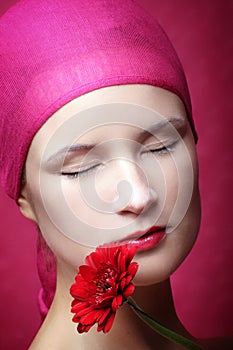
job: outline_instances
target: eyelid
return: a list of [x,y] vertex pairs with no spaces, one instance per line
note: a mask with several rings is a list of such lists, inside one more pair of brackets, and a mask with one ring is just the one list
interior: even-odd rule
[[61,175],[64,176],[75,178],[79,176],[87,175],[88,173],[88,172],[92,171],[96,168],[100,166],[102,164],[99,159],[88,163],[86,163],[79,168],[80,164],[66,170],[66,169],[61,171]]
[[167,154],[168,153],[173,152],[176,145],[179,141],[179,138],[175,139],[177,140],[173,140],[169,142],[168,141],[164,142],[160,142],[159,144],[151,143],[147,145],[143,146],[146,147],[146,150],[142,152],[144,154],[156,153],[159,155]]
[[81,171],[84,169],[91,167],[102,162],[101,160],[96,158],[97,159],[92,159],[88,161],[84,159],[82,161],[70,160],[70,162],[65,162],[64,160],[63,167],[61,168],[67,169],[67,172],[70,171],[72,172],[72,169],[77,170],[77,169]]
[[146,148],[153,147],[157,147],[158,149],[164,147],[168,147],[176,143],[180,140],[180,137],[175,137],[171,138],[167,138],[162,140],[163,139],[157,140],[155,140],[147,144],[144,144],[143,147]]

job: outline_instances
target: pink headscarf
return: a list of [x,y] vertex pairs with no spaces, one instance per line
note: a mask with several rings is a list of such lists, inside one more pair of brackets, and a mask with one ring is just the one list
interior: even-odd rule
[[0,161],[2,186],[10,197],[17,200],[20,188],[20,182],[22,170],[30,144],[35,134],[50,116],[66,103],[79,96],[96,89],[112,85],[142,83],[161,87],[177,94],[183,101],[194,131],[189,93],[181,64],[168,38],[157,22],[132,0],[22,0],[9,10],[0,20],[0,99],[1,103],[0,138]]
[[[17,201],[20,189],[21,174],[32,139],[39,129],[54,112],[73,99],[88,92],[103,87],[122,84],[148,84],[164,88],[178,95],[184,103],[195,138],[197,138],[192,118],[191,103],[184,73],[176,53],[168,38],[155,19],[132,0],[21,0],[0,19],[0,172],[2,185],[8,195]],[[48,270],[44,263],[44,242],[38,244],[38,268],[44,291],[40,294],[45,302],[43,307],[44,315],[51,303],[55,285],[55,263],[51,257]]]

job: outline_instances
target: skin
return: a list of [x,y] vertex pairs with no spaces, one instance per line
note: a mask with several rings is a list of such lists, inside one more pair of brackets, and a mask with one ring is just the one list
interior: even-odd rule
[[[163,89],[146,85],[126,85],[103,88],[77,98],[66,105],[54,114],[35,135],[29,150],[25,166],[26,180],[19,198],[20,209],[25,216],[36,222],[47,243],[56,256],[57,262],[57,288],[54,301],[47,317],[30,349],[77,349],[77,344],[83,349],[110,349],[120,348],[153,349],[155,344],[164,349],[177,349],[181,348],[166,341],[142,324],[126,304],[119,311],[112,330],[108,335],[98,334],[94,328],[87,334],[80,336],[76,333],[75,326],[71,321],[69,287],[73,282],[79,265],[83,264],[85,257],[97,245],[126,239],[128,235],[140,230],[145,230],[154,225],[166,227],[167,233],[164,239],[154,248],[136,253],[135,260],[140,264],[134,282],[137,287],[134,297],[138,304],[158,320],[180,333],[188,335],[176,316],[173,303],[169,278],[189,253],[196,239],[200,222],[200,201],[198,185],[198,166],[194,139],[182,101],[174,94]],[[107,115],[108,125],[104,124],[106,116],[99,120],[95,114],[95,106],[117,102],[137,105],[154,111],[152,117],[135,116],[127,112],[123,119],[121,115]],[[62,147],[76,142],[95,145],[92,150],[64,155],[60,161],[53,155]],[[172,116],[178,119],[175,123],[151,134],[141,135],[141,131],[147,129],[155,122],[167,119]],[[87,197],[89,187],[95,190],[100,202],[95,202],[92,197]],[[75,177],[68,174],[84,170],[84,175]],[[75,221],[67,220],[65,213],[68,207],[68,214],[75,217]],[[87,118],[83,118],[82,111],[91,108]],[[164,144],[169,148],[165,152],[162,148]],[[97,233],[93,237],[93,226]],[[73,119],[75,124],[68,124]],[[90,172],[85,171],[93,166]]]

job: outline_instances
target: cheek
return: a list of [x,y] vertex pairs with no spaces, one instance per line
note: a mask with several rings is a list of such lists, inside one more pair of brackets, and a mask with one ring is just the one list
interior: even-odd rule
[[[38,221],[38,225],[41,232],[48,245],[55,255],[58,261],[61,261],[67,265],[73,270],[73,274],[77,271],[77,267],[84,263],[85,258],[92,250],[92,248],[89,248],[75,242],[68,238],[64,234],[55,222],[51,220],[51,218],[44,207],[42,202],[38,199],[36,209]],[[66,218],[61,217],[61,221]]]
[[198,191],[198,169],[195,149],[184,144],[179,148],[178,146],[177,152],[174,153],[173,159],[169,168],[166,172],[167,194],[166,200],[167,206],[167,214],[169,214],[169,224],[173,229],[179,225],[182,221],[186,214],[192,204],[193,197]]
[[180,184],[179,173],[175,159],[171,155],[167,155],[160,158],[161,159],[154,160],[154,163],[147,163],[147,172],[150,184],[153,188],[157,194],[157,199],[156,204],[153,208],[153,216],[157,218],[158,222],[163,224],[167,224],[168,220],[172,213],[178,198]]
[[170,217],[175,206],[175,204],[177,200],[179,192],[179,188],[180,184],[178,170],[176,165],[174,161],[172,160],[167,162],[166,162],[163,168],[164,180],[165,184],[164,205],[163,215],[167,216],[165,217]]
[[[88,234],[88,227],[92,226],[99,230],[116,228],[120,228],[121,224],[114,214],[112,206],[114,199],[112,195],[110,196],[112,189],[108,189],[100,190],[101,185],[98,180],[95,176],[91,176],[85,181],[79,181],[78,179],[68,180],[62,180],[62,190],[64,195],[64,199],[69,209],[77,219],[79,221],[86,224],[86,234]],[[109,178],[105,176],[105,181]],[[106,198],[106,193],[110,198]]]
[[62,209],[62,204],[54,194],[56,191],[55,181],[53,181],[53,177],[43,178],[43,187],[40,180],[38,180],[40,175],[36,176],[36,171],[32,177],[30,172],[28,172],[27,180],[30,185],[29,188],[32,206],[36,216],[38,226],[45,240],[50,248],[57,258],[61,260],[77,271],[77,266],[78,266],[84,263],[85,256],[89,254],[92,249],[81,245],[67,238],[59,224],[68,222],[66,214]]

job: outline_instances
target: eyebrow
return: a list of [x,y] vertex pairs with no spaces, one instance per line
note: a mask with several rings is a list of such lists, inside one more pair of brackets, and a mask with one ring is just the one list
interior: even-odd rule
[[149,133],[153,133],[153,132],[158,130],[169,124],[172,124],[175,128],[179,129],[181,127],[185,125],[185,119],[183,118],[174,117],[170,117],[166,119],[164,119],[152,125],[141,133]]
[[90,150],[96,146],[95,144],[74,144],[76,145],[66,146],[58,151],[56,152],[47,159],[46,162],[49,162],[64,155],[64,154],[73,153],[77,152]]
[[[171,117],[170,118],[164,119],[152,125],[148,128],[147,129],[140,132],[140,136],[142,136],[148,134],[154,134],[152,133],[161,129],[169,124],[172,124],[177,130],[185,125],[185,118]],[[92,149],[97,145],[95,144],[75,144],[73,145],[64,147],[50,156],[45,162],[49,162],[65,154],[83,151],[88,151]]]

